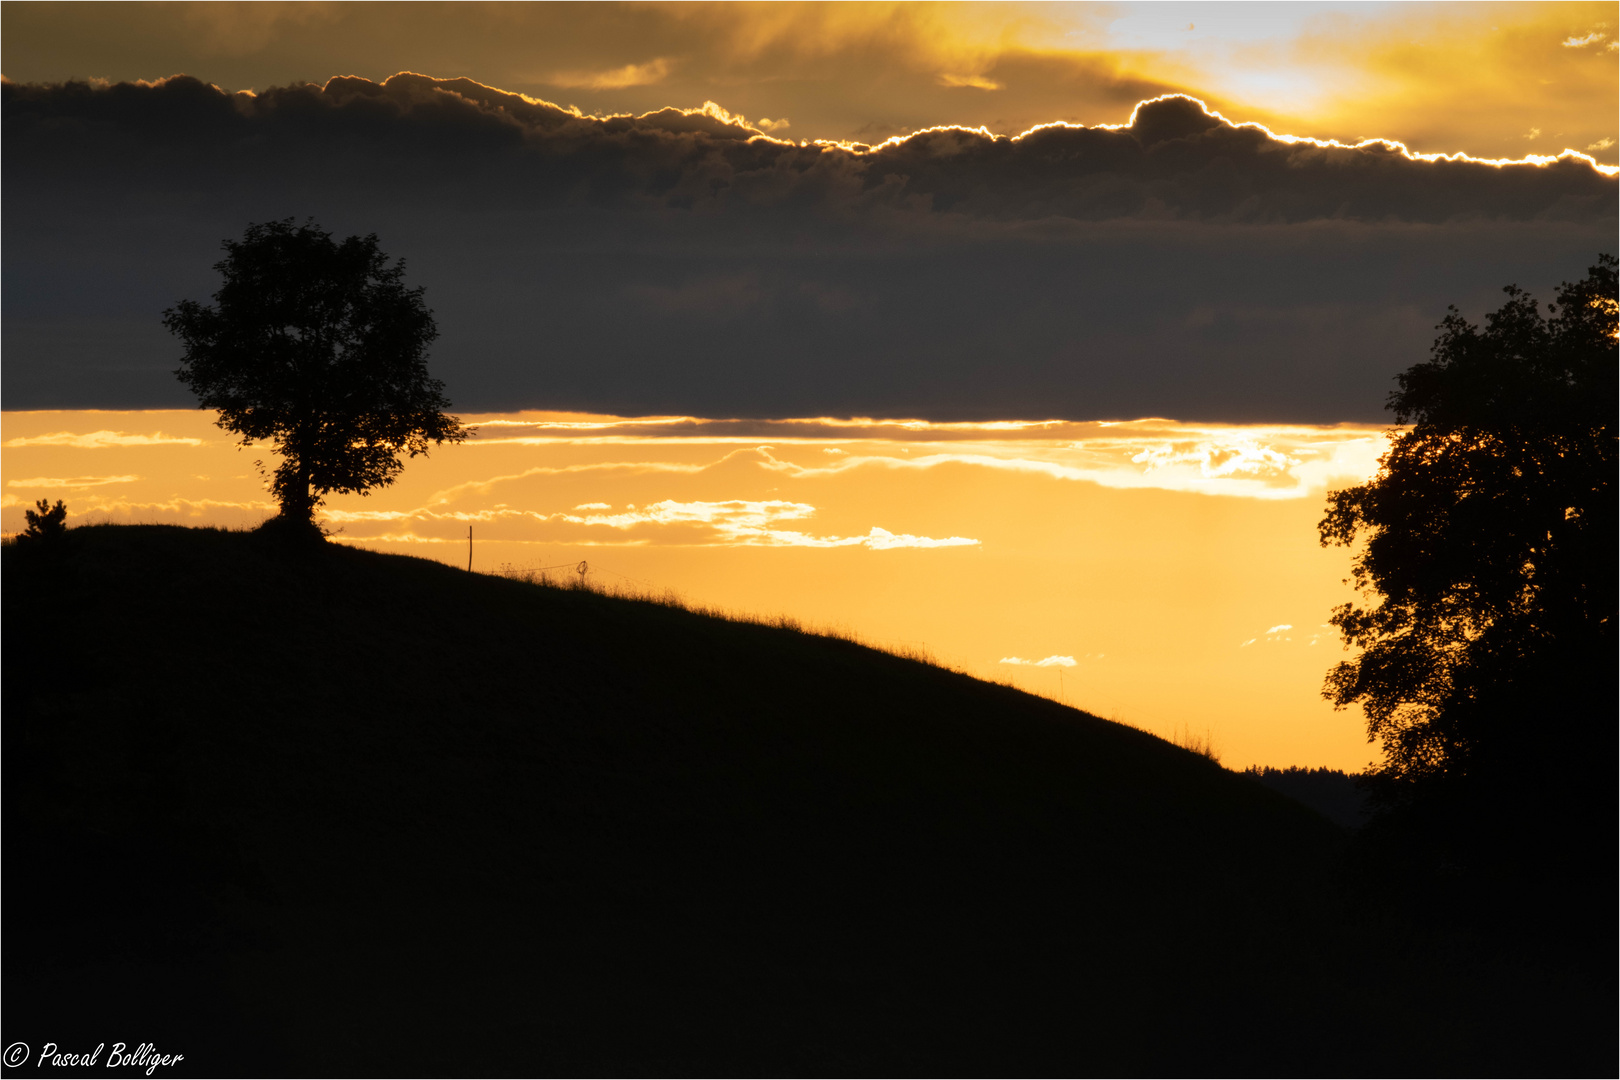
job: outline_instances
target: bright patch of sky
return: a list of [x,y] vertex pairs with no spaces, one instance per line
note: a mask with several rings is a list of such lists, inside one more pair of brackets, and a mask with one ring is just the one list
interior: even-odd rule
[[1107,23],[1111,43],[1118,48],[1175,51],[1196,44],[1248,44],[1292,38],[1305,30],[1310,21],[1326,13],[1337,12],[1362,17],[1378,15],[1395,8],[1411,8],[1416,5],[1385,2],[1130,2],[1113,5],[1123,14]]
[[1139,2],[1116,5],[1121,15],[1107,23],[1107,46],[1124,51],[1179,54],[1196,69],[1215,76],[1222,89],[1233,95],[1295,109],[1312,106],[1325,89],[1318,66],[1291,62],[1289,45],[1324,15],[1336,13],[1365,19],[1399,7],[1409,9],[1417,5],[1374,2],[1233,2]]

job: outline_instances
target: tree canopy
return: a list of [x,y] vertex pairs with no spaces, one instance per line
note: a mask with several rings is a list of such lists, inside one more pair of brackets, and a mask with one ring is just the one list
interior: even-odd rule
[[241,241],[225,241],[226,258],[214,266],[224,279],[211,307],[186,299],[164,313],[164,325],[186,345],[176,376],[198,395],[200,407],[219,410],[218,426],[239,435],[243,445],[268,439],[283,461],[273,472],[271,488],[288,523],[313,531],[313,514],[328,492],[363,494],[392,482],[403,468],[401,457],[427,453],[428,445],[462,441],[470,430],[442,411],[449,407],[442,382],[429,376],[425,356],[438,331],[419,289],[405,287],[403,261],[390,264],[374,234],[337,241],[311,222],[297,227],[291,219],[248,226]]
[[1463,787],[1548,790],[1551,769],[1573,784],[1585,761],[1602,760],[1602,789],[1611,793],[1614,744],[1617,513],[1615,500],[1617,380],[1616,259],[1604,254],[1582,282],[1564,284],[1544,317],[1533,298],[1515,286],[1481,329],[1450,308],[1428,360],[1405,371],[1388,403],[1400,425],[1371,482],[1332,493],[1320,529],[1323,545],[1365,542],[1353,561],[1353,582],[1370,604],[1344,604],[1331,618],[1358,656],[1331,669],[1323,693],[1339,707],[1360,703],[1384,755],[1381,777],[1411,791]]

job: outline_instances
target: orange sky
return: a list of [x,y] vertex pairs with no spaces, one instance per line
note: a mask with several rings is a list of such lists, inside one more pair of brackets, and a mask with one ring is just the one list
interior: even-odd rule
[[[411,462],[397,485],[365,497],[331,497],[325,517],[343,541],[465,565],[467,527],[473,526],[475,569],[591,564],[594,581],[610,586],[676,591],[693,602],[849,630],[878,645],[927,647],[939,660],[1168,735],[1181,728],[1211,734],[1226,765],[1363,767],[1372,757],[1358,713],[1335,713],[1317,694],[1327,667],[1342,655],[1325,618],[1347,595],[1348,553],[1318,547],[1315,530],[1327,488],[1370,476],[1384,443],[1380,428],[1196,427],[1159,421],[1112,424],[938,425],[827,421],[707,423],[678,418],[646,421],[531,413],[465,418],[483,424],[479,438]],[[39,498],[66,499],[71,525],[102,520],[252,526],[275,509],[251,464],[259,452],[240,449],[200,411],[9,413],[3,415],[3,530],[21,529],[23,508]]]

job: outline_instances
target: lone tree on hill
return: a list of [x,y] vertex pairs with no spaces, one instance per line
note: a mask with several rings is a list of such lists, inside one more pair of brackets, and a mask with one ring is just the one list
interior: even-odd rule
[[[1481,330],[1451,308],[1428,360],[1403,373],[1388,405],[1403,426],[1370,483],[1331,493],[1320,531],[1323,546],[1366,540],[1353,565],[1353,582],[1374,606],[1342,605],[1331,618],[1348,644],[1363,651],[1329,672],[1323,693],[1340,708],[1360,702],[1384,754],[1379,776],[1397,803],[1429,805],[1461,830],[1487,830],[1601,795],[1601,821],[1612,825],[1612,763],[1615,747],[1616,509],[1617,314],[1616,259],[1603,254],[1582,282],[1563,285],[1544,318],[1535,300],[1515,286]],[[1554,831],[1564,835],[1587,826],[1568,819]]]
[[227,257],[214,267],[225,279],[210,308],[186,299],[164,313],[164,325],[186,345],[176,376],[198,396],[200,407],[219,410],[218,426],[240,436],[243,446],[267,438],[282,458],[270,486],[280,505],[280,523],[294,531],[319,536],[312,517],[328,492],[361,493],[392,483],[403,467],[401,455],[426,454],[429,443],[461,442],[470,431],[447,414],[442,382],[428,377],[425,350],[438,335],[434,319],[422,301],[422,289],[405,288],[403,261],[390,265],[374,234],[338,242],[311,222],[298,227],[290,220],[250,225],[240,241],[225,241]]

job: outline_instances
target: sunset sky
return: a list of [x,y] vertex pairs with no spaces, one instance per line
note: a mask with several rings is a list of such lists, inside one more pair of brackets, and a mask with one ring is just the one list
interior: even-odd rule
[[925,647],[942,661],[1159,732],[1208,732],[1226,764],[1363,766],[1373,757],[1359,713],[1336,713],[1318,696],[1324,671],[1342,655],[1326,618],[1345,599],[1349,554],[1315,542],[1325,494],[1376,469],[1393,375],[1424,358],[1448,303],[1479,321],[1511,281],[1546,299],[1616,244],[1617,4],[491,5],[6,5],[4,19],[3,528],[14,533],[35,498],[66,499],[71,519],[253,525],[275,510],[252,462],[172,378],[181,349],[159,322],[165,307],[213,294],[221,243],[255,221],[310,217],[337,235],[376,233],[439,318],[430,366],[478,437],[411,463],[393,489],[328,500],[325,517],[342,541],[464,564],[471,525],[476,569],[590,564],[596,580],[843,630],[885,647]]

